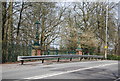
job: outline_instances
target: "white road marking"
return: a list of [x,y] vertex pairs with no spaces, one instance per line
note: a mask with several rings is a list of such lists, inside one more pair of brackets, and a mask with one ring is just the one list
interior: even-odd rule
[[[80,63],[81,62],[78,62],[74,63],[61,63],[57,64],[57,63],[50,65],[44,65],[40,67],[44,67],[42,68],[50,66],[51,67],[57,65],[61,66],[62,64],[62,67],[66,67],[63,65],[66,64],[66,66],[69,65],[75,65]],[[87,61],[83,62],[84,64],[87,63],[97,63],[102,62],[107,60],[104,60],[100,61],[93,61],[85,62]],[[57,69],[59,68],[55,68],[53,69]]]
[[120,81],[120,78],[117,79],[113,81]]
[[119,63],[109,63],[111,64],[107,64],[95,66],[86,68],[79,69],[75,70],[62,72],[56,73],[54,73],[42,75],[32,77],[24,78],[25,79],[40,79],[53,76],[64,74],[73,72],[80,71],[84,70],[89,69],[100,67],[109,66],[110,65],[117,64]]

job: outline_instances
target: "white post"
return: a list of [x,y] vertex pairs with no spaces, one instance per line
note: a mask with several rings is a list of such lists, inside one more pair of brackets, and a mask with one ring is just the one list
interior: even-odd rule
[[120,55],[120,49],[119,51],[120,45],[120,0],[118,3],[118,53],[116,54]]
[[[107,59],[107,54],[108,50],[107,52],[108,48],[108,43],[107,45],[108,41],[108,5],[110,4],[107,4],[106,9],[106,36],[105,49],[105,59]],[[108,1],[107,1],[108,3],[110,2]]]

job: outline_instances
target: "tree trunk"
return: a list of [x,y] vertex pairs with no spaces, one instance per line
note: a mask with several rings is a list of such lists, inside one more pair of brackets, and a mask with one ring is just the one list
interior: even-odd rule
[[42,49],[44,50],[45,48],[45,43],[44,45],[45,41],[44,39],[45,35],[45,32],[44,34],[45,28],[45,16],[44,18],[45,14],[45,11],[43,6],[42,13],[42,23],[41,27],[42,31],[41,34],[41,40],[40,44]]
[[6,2],[2,2],[2,63],[6,62],[6,58],[5,58],[7,51],[6,52],[7,45],[6,32],[6,25],[5,25],[7,20],[7,16],[6,13],[7,15],[6,10],[7,6],[6,5],[7,3]]
[[6,18],[7,20],[6,15],[6,2],[2,2],[2,41],[5,40],[5,29],[6,27],[5,28]]
[[12,41],[12,37],[13,29],[13,2],[9,2],[9,6],[8,15],[8,40],[11,44]]
[[19,34],[19,31],[21,23],[22,16],[22,12],[24,8],[23,9],[24,5],[24,1],[22,4],[22,7],[20,11],[19,20],[17,28],[17,38]]
[[118,54],[120,57],[120,2],[119,0],[118,9]]

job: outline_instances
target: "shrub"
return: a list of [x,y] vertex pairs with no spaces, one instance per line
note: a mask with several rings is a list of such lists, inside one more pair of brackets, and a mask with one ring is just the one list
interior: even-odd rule
[[120,56],[114,55],[108,55],[107,58],[109,60],[120,60]]

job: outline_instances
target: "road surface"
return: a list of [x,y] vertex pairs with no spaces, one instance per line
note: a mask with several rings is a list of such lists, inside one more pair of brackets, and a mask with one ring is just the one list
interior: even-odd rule
[[20,65],[20,63],[16,64],[3,64],[2,67],[2,77],[3,81],[5,79],[31,79],[29,80],[34,79],[82,79],[80,80],[85,79],[113,79],[113,81],[119,81],[118,78],[119,80],[118,65],[118,61],[106,60],[100,60],[98,61],[87,61],[75,62],[59,63],[56,62],[52,63],[47,63],[47,62],[43,64],[40,61],[36,62],[28,62],[23,65]]

